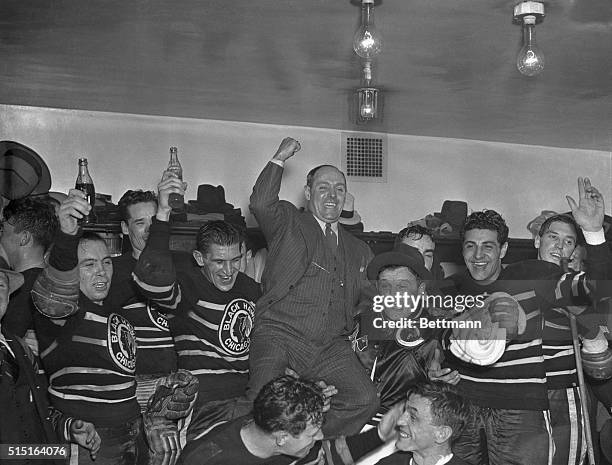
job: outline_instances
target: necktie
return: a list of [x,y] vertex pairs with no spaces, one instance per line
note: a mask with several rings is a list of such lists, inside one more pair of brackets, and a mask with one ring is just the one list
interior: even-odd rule
[[325,234],[326,242],[331,252],[335,254],[337,246],[337,242],[336,233],[333,231],[330,223],[326,223],[325,230]]
[[0,343],[0,377],[7,375],[11,377],[14,381],[17,379],[19,372],[19,368],[12,354],[8,350],[4,344]]

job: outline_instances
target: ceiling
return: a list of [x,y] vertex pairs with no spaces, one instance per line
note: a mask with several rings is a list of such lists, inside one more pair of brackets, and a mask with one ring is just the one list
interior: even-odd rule
[[384,119],[379,123],[356,126],[349,116],[350,96],[360,82],[360,64],[351,47],[352,36],[358,24],[359,9],[347,0],[2,0],[0,23],[0,103],[7,104],[242,121],[494,141],[612,151],[612,2],[608,0],[560,0],[545,2],[547,17],[537,28],[538,43],[546,57],[546,68],[540,77],[525,78],[515,68],[521,28],[512,24],[513,0],[384,0],[375,9],[375,23],[384,36],[384,48],[374,65],[374,83],[384,91]]

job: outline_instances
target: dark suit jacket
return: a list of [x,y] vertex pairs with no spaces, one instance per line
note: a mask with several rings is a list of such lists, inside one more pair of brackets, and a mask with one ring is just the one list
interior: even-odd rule
[[[0,443],[23,444],[56,444],[64,442],[62,431],[65,429],[68,418],[60,412],[54,409],[49,409],[46,375],[40,373],[37,359],[22,339],[8,333],[4,333],[8,344],[15,356],[8,355],[6,360],[0,351]],[[6,460],[7,464],[32,465],[59,465],[66,462],[63,460],[45,460],[40,458],[20,459]],[[15,380],[8,369],[10,357],[18,367],[18,375]]]
[[[275,307],[283,305],[283,300],[294,288],[307,271],[317,264],[312,261],[316,250],[323,246],[324,236],[320,225],[309,211],[300,211],[290,202],[279,200],[278,196],[283,172],[283,168],[269,161],[257,180],[252,193],[250,207],[255,216],[268,244],[269,253],[262,278],[264,293],[256,307],[258,324],[276,322],[300,332],[286,315],[269,310]],[[343,250],[346,263],[344,280],[345,292],[345,314],[348,328],[352,327],[352,320],[362,289],[367,285],[366,268],[372,257],[371,249],[363,242],[344,230],[338,225],[339,245]]]

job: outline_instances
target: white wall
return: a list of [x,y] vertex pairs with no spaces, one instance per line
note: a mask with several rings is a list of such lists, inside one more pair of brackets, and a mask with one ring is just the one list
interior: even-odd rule
[[[176,144],[189,188],[186,199],[196,199],[198,184],[224,184],[227,201],[242,209],[250,224],[255,223],[248,211],[248,197],[258,173],[274,152],[283,137],[291,136],[301,141],[302,149],[287,165],[281,197],[301,204],[305,174],[311,167],[323,163],[340,164],[341,132],[334,130],[216,121],[0,105],[0,139],[17,141],[31,147],[45,159],[52,175],[52,190],[66,191],[73,186],[77,173],[77,157],[87,157],[97,191],[112,195],[114,203],[127,188],[154,189],[169,160],[168,147]],[[510,227],[511,237],[530,237],[525,225],[543,209],[567,211],[566,192],[577,197],[576,176],[589,176],[606,197],[608,215],[612,201],[612,153],[451,139],[390,135],[388,136],[389,176],[387,184],[357,182],[349,183],[349,190],[356,196],[356,208],[362,217],[367,230],[399,231],[408,222],[440,210],[444,199],[467,201],[470,209],[494,208],[504,215]]]

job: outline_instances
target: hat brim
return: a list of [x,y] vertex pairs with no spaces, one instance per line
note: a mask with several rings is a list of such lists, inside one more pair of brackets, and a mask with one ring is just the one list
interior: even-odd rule
[[[34,195],[47,193],[51,186],[51,176],[47,165],[43,159],[32,149],[22,144],[12,141],[0,141],[0,171],[11,172],[8,176],[0,176],[0,194],[7,198],[12,199],[22,198],[28,195]],[[15,171],[15,169],[26,172],[20,173]],[[16,182],[6,181],[10,179]]]
[[433,280],[431,273],[426,269],[421,260],[404,253],[396,251],[388,251],[375,256],[367,267],[367,275],[369,280],[377,280],[380,272],[384,268],[388,266],[404,266],[409,268],[423,280]]
[[352,217],[340,217],[339,220],[340,223],[346,225],[354,225],[360,223],[362,220],[358,212],[357,211],[353,211],[353,213]]
[[11,294],[22,286],[24,282],[24,278],[22,274],[18,272],[5,268],[0,268],[0,273],[4,273],[8,279],[9,291],[9,295]]

